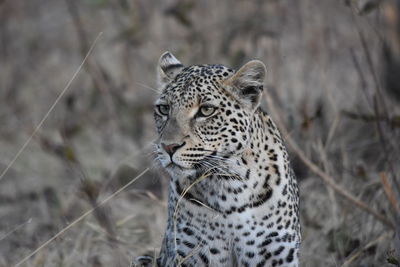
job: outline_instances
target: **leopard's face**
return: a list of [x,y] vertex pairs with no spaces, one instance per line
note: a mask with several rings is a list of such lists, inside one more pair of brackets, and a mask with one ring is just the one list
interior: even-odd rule
[[[234,71],[222,65],[207,65],[191,66],[186,68],[174,62],[175,73],[171,72],[168,74],[175,74],[172,78],[166,79],[161,87],[161,94],[155,105],[154,114],[158,135],[156,146],[157,157],[163,167],[169,172],[184,171],[189,172],[199,168],[211,168],[215,165],[233,155],[239,155],[246,147],[250,139],[250,123],[255,107],[240,100],[232,87],[231,79],[234,75]],[[163,75],[168,72],[164,69]],[[175,68],[179,68],[178,72]]]
[[[223,81],[233,74],[232,70],[219,65],[210,65],[206,66],[192,66],[183,70],[173,81],[166,86],[156,103],[154,114],[159,137],[157,144],[157,151],[159,159],[164,167],[171,167],[175,165],[185,169],[192,169],[196,166],[205,164],[204,159],[208,157],[223,157],[229,155],[241,153],[249,140],[249,123],[251,114],[242,108],[239,102],[230,95],[224,87]],[[165,147],[172,144],[179,145],[174,152]]]

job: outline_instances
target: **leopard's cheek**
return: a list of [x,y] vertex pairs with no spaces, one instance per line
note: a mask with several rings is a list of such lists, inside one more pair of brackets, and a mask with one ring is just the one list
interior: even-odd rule
[[208,125],[204,125],[204,126],[196,128],[194,132],[194,133],[198,146],[201,146],[204,150],[209,151],[219,151],[222,142],[222,138],[219,134],[219,132],[217,128],[213,126]]

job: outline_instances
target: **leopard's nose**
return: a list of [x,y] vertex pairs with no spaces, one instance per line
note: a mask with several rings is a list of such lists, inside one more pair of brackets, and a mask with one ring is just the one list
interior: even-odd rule
[[180,148],[184,146],[186,143],[184,142],[180,144],[176,144],[176,143],[166,145],[165,143],[161,143],[161,144],[163,148],[170,156],[171,158],[175,152]]

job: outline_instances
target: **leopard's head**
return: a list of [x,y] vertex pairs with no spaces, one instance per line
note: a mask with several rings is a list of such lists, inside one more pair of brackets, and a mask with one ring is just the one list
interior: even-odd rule
[[186,67],[170,53],[166,52],[160,58],[158,68],[159,87],[160,95],[155,104],[154,114],[158,135],[156,146],[157,157],[163,167],[172,174],[178,171],[192,171],[198,167],[210,168],[219,161],[223,161],[233,155],[240,155],[248,145],[251,135],[251,119],[260,102],[266,70],[265,65],[257,60],[250,61],[236,72],[222,65],[195,65]]

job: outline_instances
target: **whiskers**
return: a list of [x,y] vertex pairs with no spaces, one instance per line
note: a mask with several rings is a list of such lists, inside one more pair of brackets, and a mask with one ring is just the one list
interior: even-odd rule
[[136,83],[136,84],[144,88],[149,89],[157,93],[160,93],[160,91],[154,88],[143,83],[137,82]]
[[232,168],[233,166],[238,165],[236,161],[222,156],[214,155],[208,155],[201,161],[197,164],[207,169],[211,169],[213,174],[217,175],[226,179],[236,179],[240,180],[242,179],[240,174],[236,170]]
[[[198,159],[189,158],[190,154],[186,154],[182,155],[193,165],[193,169],[199,174],[197,176],[203,175],[205,173],[210,174],[218,178],[226,180],[230,179],[233,180],[242,180],[242,174],[239,173],[238,169],[233,167],[238,166],[238,160],[227,157],[228,156],[218,154],[218,152],[204,149],[200,151],[211,153],[208,155],[200,156],[200,158]],[[153,149],[153,162],[152,166],[154,166],[163,168],[162,163],[164,159],[166,161],[164,153],[161,152],[159,146],[156,144],[154,144]]]

